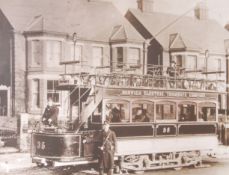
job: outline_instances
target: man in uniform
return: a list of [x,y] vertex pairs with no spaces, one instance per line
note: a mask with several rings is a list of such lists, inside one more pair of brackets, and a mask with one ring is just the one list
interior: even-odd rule
[[105,121],[103,125],[102,140],[102,144],[100,148],[99,163],[99,174],[102,175],[103,175],[104,171],[105,173],[106,171],[107,175],[111,175],[113,174],[114,158],[114,154],[116,151],[116,134],[112,131],[109,128],[109,122],[107,121]]
[[42,117],[42,122],[43,124],[49,126],[53,126],[51,125],[57,126],[57,119],[59,112],[59,108],[55,105],[53,105],[53,102],[51,98],[49,98],[48,101],[47,108],[46,106],[45,111]]

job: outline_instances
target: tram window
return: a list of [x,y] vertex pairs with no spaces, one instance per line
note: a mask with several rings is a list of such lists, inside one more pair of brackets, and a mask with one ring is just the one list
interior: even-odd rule
[[216,104],[214,103],[203,103],[199,105],[198,112],[198,120],[201,121],[216,121]]
[[107,103],[106,106],[106,112],[105,110],[106,116],[106,120],[110,121],[112,123],[125,123],[130,121],[129,116],[129,104],[127,103]]
[[175,107],[175,103],[167,102],[161,102],[157,104],[156,105],[156,119],[159,120],[175,120],[176,118],[175,112],[176,114]]
[[102,121],[102,102],[101,102],[92,114],[92,123],[101,123]]
[[152,102],[144,101],[140,101],[138,102],[134,102],[132,105],[132,121],[135,122],[148,122],[153,121],[154,113],[154,106]]
[[182,103],[184,104],[180,104],[179,103],[178,108],[179,121],[196,121],[196,105],[193,103]]

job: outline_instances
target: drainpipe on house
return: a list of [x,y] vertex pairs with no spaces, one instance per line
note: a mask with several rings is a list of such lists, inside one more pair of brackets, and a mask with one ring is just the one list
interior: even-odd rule
[[11,37],[10,38],[10,103],[11,101],[10,108],[11,113],[10,111],[11,118],[12,117],[16,116],[15,115],[15,86],[14,88],[15,84],[15,63],[14,58],[15,60],[15,56],[14,49],[15,51],[14,45],[15,41],[14,43],[14,31],[13,29],[10,33]]
[[229,86],[228,88],[229,80],[229,52],[228,54],[229,50],[229,49],[226,50],[228,50],[226,54],[226,99],[227,97],[226,104],[226,113],[225,111],[226,115],[226,121],[227,123],[227,118],[229,106]]

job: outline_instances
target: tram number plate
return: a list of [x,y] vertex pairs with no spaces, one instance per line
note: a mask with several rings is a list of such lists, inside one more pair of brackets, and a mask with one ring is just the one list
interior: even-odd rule
[[46,148],[45,141],[37,141],[36,144],[36,148],[39,150],[44,150]]
[[155,134],[160,135],[176,135],[176,127],[173,125],[161,125],[157,126],[157,131],[156,129],[157,133]]

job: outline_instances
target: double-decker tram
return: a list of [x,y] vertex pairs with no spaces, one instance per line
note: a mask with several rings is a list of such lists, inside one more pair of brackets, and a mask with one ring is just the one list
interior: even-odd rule
[[79,74],[75,76],[64,76],[59,82],[59,87],[63,89],[71,89],[71,98],[74,103],[80,105],[80,116],[73,126],[64,129],[59,126],[37,130],[32,133],[32,160],[38,164],[43,164],[50,163],[54,166],[75,165],[97,163],[98,146],[101,142],[100,137],[102,128],[102,124],[105,120],[109,120],[111,129],[117,134],[117,140],[116,165],[121,169],[141,171],[154,169],[171,168],[178,168],[186,166],[198,166],[202,164],[202,153],[214,150],[218,144],[217,134],[218,104],[218,88],[221,81],[214,81],[199,79],[167,76],[162,73],[155,75],[136,75],[130,74],[112,73],[95,75],[85,74]]

